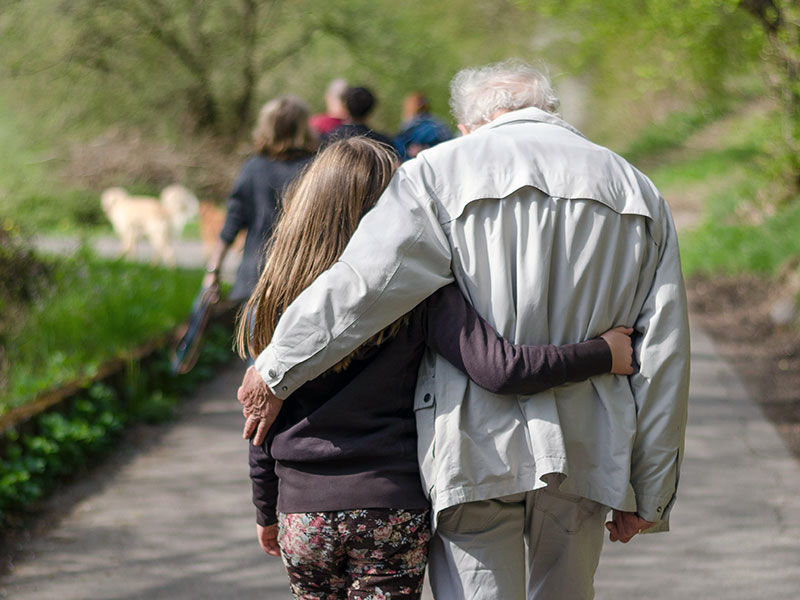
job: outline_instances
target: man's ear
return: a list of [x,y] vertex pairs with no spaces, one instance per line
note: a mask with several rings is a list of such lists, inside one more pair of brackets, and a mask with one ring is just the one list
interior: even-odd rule
[[464,136],[469,135],[470,131],[466,125],[460,123],[456,125],[460,133]]

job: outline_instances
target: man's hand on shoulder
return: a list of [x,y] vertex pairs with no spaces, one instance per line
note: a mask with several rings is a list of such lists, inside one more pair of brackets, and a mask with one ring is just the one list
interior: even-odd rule
[[655,522],[646,521],[633,512],[626,512],[613,510],[613,520],[606,522],[606,527],[610,533],[609,538],[611,542],[619,541],[625,544],[632,539],[636,534],[641,533],[655,525]]
[[237,399],[243,407],[243,414],[246,419],[243,431],[243,438],[248,439],[252,437],[253,444],[260,445],[265,439],[268,429],[275,420],[281,408],[283,401],[275,396],[255,368],[251,365],[245,373],[242,383],[237,392]]

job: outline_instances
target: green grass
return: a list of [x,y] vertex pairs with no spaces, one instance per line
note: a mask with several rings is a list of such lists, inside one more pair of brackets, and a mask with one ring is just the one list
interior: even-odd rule
[[9,345],[8,358],[11,367],[5,399],[0,400],[0,413],[31,400],[37,393],[74,378],[93,374],[101,364],[139,346],[168,331],[188,316],[192,300],[199,287],[202,275],[196,271],[171,270],[145,265],[101,260],[86,252],[80,252],[71,260],[57,263],[53,287],[45,297],[30,307],[24,322]]
[[[800,197],[777,200],[787,189],[782,187],[780,157],[776,158],[775,140],[779,139],[780,116],[774,111],[755,110],[746,105],[728,117],[714,140],[706,140],[702,150],[694,149],[689,137],[687,147],[661,146],[662,157],[657,154],[649,156],[656,165],[648,172],[668,200],[689,198],[698,203],[703,216],[699,226],[680,233],[681,254],[685,276],[753,274],[772,275],[791,257],[800,254]],[[756,223],[750,218],[754,214],[770,214]],[[702,136],[704,127],[698,126],[695,133]],[[682,118],[676,115],[675,122],[682,122]]]
[[698,228],[684,233],[681,237],[682,262],[685,274],[689,276],[696,274],[715,275],[730,275],[749,273],[772,275],[792,256],[800,256],[800,197],[761,225],[728,224],[723,221],[709,220]]
[[692,110],[672,113],[664,119],[645,128],[622,154],[630,161],[635,164],[644,161],[649,161],[669,151],[680,148],[691,136],[709,124],[725,116],[734,108],[734,101],[718,102],[703,104]]

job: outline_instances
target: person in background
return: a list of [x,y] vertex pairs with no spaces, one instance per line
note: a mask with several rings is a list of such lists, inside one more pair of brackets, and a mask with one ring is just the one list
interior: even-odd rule
[[452,138],[452,131],[444,122],[431,114],[429,100],[422,92],[417,91],[410,94],[405,98],[402,111],[403,122],[401,128],[394,141],[395,147],[402,161],[413,158],[421,151],[448,140]]
[[263,106],[252,134],[255,153],[242,167],[227,202],[226,218],[218,240],[208,261],[203,287],[219,286],[219,271],[228,250],[241,230],[247,230],[242,257],[229,299],[240,302],[248,297],[258,281],[263,248],[271,233],[285,187],[312,157],[317,150],[317,143],[308,126],[309,111],[307,105],[297,97],[283,96],[272,100]]
[[367,121],[376,103],[375,95],[367,87],[352,87],[347,89],[343,97],[348,116],[346,122],[322,137],[321,142],[323,147],[336,140],[357,136],[364,136],[394,148],[393,141],[385,134],[375,131],[367,125]]
[[[265,443],[255,439],[250,446],[250,467],[259,543],[267,554],[282,555],[296,598],[419,598],[427,557],[427,544],[430,537],[429,505],[421,485],[416,456],[414,395],[417,372],[427,345],[482,386],[496,393],[532,393],[560,384],[607,373],[632,374],[629,329],[616,328],[586,342],[561,347],[510,345],[479,317],[457,287],[449,284],[377,334],[332,368],[301,387],[284,406]],[[360,136],[332,142],[288,189],[284,207],[267,250],[264,272],[239,321],[236,339],[241,356],[256,355],[269,343],[277,318],[314,278],[337,261],[364,213],[371,209],[398,165],[392,149]],[[499,397],[487,404],[505,405],[507,399]]]
[[324,100],[326,109],[325,113],[312,115],[309,120],[309,125],[312,131],[319,137],[331,131],[344,123],[348,116],[343,97],[348,87],[346,80],[341,78],[337,78],[330,81],[324,96]]

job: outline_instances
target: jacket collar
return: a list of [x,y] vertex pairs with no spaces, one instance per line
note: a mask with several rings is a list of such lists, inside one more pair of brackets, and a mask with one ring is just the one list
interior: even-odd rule
[[535,107],[528,107],[508,112],[501,115],[492,121],[478,128],[476,131],[486,128],[496,128],[510,123],[525,122],[537,122],[550,124],[565,128],[571,132],[584,138],[586,137],[577,129],[559,117]]

